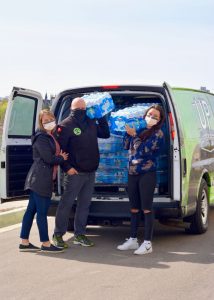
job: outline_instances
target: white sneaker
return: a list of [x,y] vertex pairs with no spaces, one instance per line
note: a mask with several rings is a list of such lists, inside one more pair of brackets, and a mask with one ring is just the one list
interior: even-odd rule
[[129,237],[131,238],[127,239],[126,240],[122,245],[117,246],[117,249],[120,250],[132,250],[137,249],[139,248],[139,244],[137,240],[137,238],[133,238]]
[[135,251],[134,250],[134,254],[141,255],[145,254],[152,253],[152,244],[150,243],[144,243],[146,242],[142,243],[140,247]]

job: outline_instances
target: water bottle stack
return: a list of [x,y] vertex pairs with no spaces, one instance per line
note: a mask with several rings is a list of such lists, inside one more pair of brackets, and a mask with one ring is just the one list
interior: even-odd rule
[[92,119],[96,118],[98,119],[102,117],[113,110],[115,108],[113,100],[110,94],[106,92],[102,93],[95,93],[87,94],[82,97],[85,100],[86,104],[86,113],[88,117]]
[[133,127],[137,130],[142,129],[146,127],[146,123],[144,119],[143,120],[143,116],[145,112],[148,107],[146,104],[141,104],[137,105],[133,105],[133,106],[118,110],[119,111],[113,112],[112,111],[109,121],[111,133],[118,135],[123,135],[125,132],[125,126],[128,125],[131,127]]
[[[143,117],[146,110],[153,104],[143,103],[135,104],[129,107],[117,110],[116,112],[112,112],[115,107],[113,100],[110,94],[106,92],[102,93],[92,93],[84,95],[83,98],[86,103],[86,112],[89,118],[94,119],[94,118],[98,119],[111,112],[110,116],[108,119],[111,135],[109,139],[100,139],[98,140],[100,152],[100,162],[99,167],[96,173],[96,183],[103,184],[126,184],[128,179],[128,151],[123,149],[123,136],[126,131],[125,126],[128,125],[136,129],[137,131],[146,127],[146,123]],[[167,181],[167,170],[168,161],[166,155],[161,155],[157,163],[157,186],[162,185]]]
[[98,144],[99,142],[100,156],[100,162],[99,167],[96,173],[96,183],[111,184],[127,184],[127,179],[128,152],[123,149],[123,140],[121,136],[112,135],[108,140],[99,139]]

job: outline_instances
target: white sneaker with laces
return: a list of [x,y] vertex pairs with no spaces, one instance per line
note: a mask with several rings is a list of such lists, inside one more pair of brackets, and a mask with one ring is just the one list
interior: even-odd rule
[[135,251],[134,250],[134,254],[141,255],[145,254],[152,253],[152,244],[151,242],[147,243],[143,242],[145,243],[142,243],[140,247]]
[[128,240],[127,238],[126,241],[122,244],[118,246],[117,247],[118,250],[134,250],[139,248],[139,244],[137,240],[137,238],[131,238],[131,236]]

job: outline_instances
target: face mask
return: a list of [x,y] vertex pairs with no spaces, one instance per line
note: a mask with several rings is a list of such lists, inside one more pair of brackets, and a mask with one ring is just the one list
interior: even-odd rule
[[157,120],[153,119],[150,117],[146,116],[145,119],[145,120],[147,124],[147,126],[148,124],[150,128],[151,127],[157,124],[159,122]]
[[52,131],[55,127],[56,126],[56,122],[55,121],[51,121],[51,122],[44,124],[43,125],[44,129],[48,131]]
[[74,109],[76,110],[72,110],[72,113],[75,118],[80,121],[84,121],[86,116],[86,110],[80,109]]

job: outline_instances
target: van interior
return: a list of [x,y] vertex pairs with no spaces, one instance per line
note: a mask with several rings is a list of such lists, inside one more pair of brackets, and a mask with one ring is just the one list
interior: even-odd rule
[[[128,151],[122,149],[122,136],[117,136],[111,133],[111,136],[108,140],[98,139],[100,151],[100,164],[96,174],[94,193],[94,197],[98,199],[113,197],[118,197],[121,199],[127,196],[127,175],[128,155]],[[161,197],[162,196],[169,196],[170,192],[170,147],[170,138],[168,124],[166,120],[162,128],[164,135],[164,145],[157,161],[157,183],[155,191],[155,196]],[[110,92],[115,106],[115,112],[121,109],[135,105],[147,104],[147,106],[154,104],[160,104],[164,109],[166,114],[166,107],[164,99],[161,95],[155,93],[135,92],[115,92]],[[72,94],[66,95],[61,100],[57,115],[58,123],[64,119],[69,115],[71,103],[74,98],[83,96],[85,94]],[[121,144],[121,151],[113,153],[109,153],[109,149],[105,151],[105,147],[103,148],[103,143],[114,143],[117,138]],[[58,185],[58,191],[60,195],[63,189],[62,184],[63,177],[61,174],[60,182]],[[106,117],[109,119],[110,114]]]

